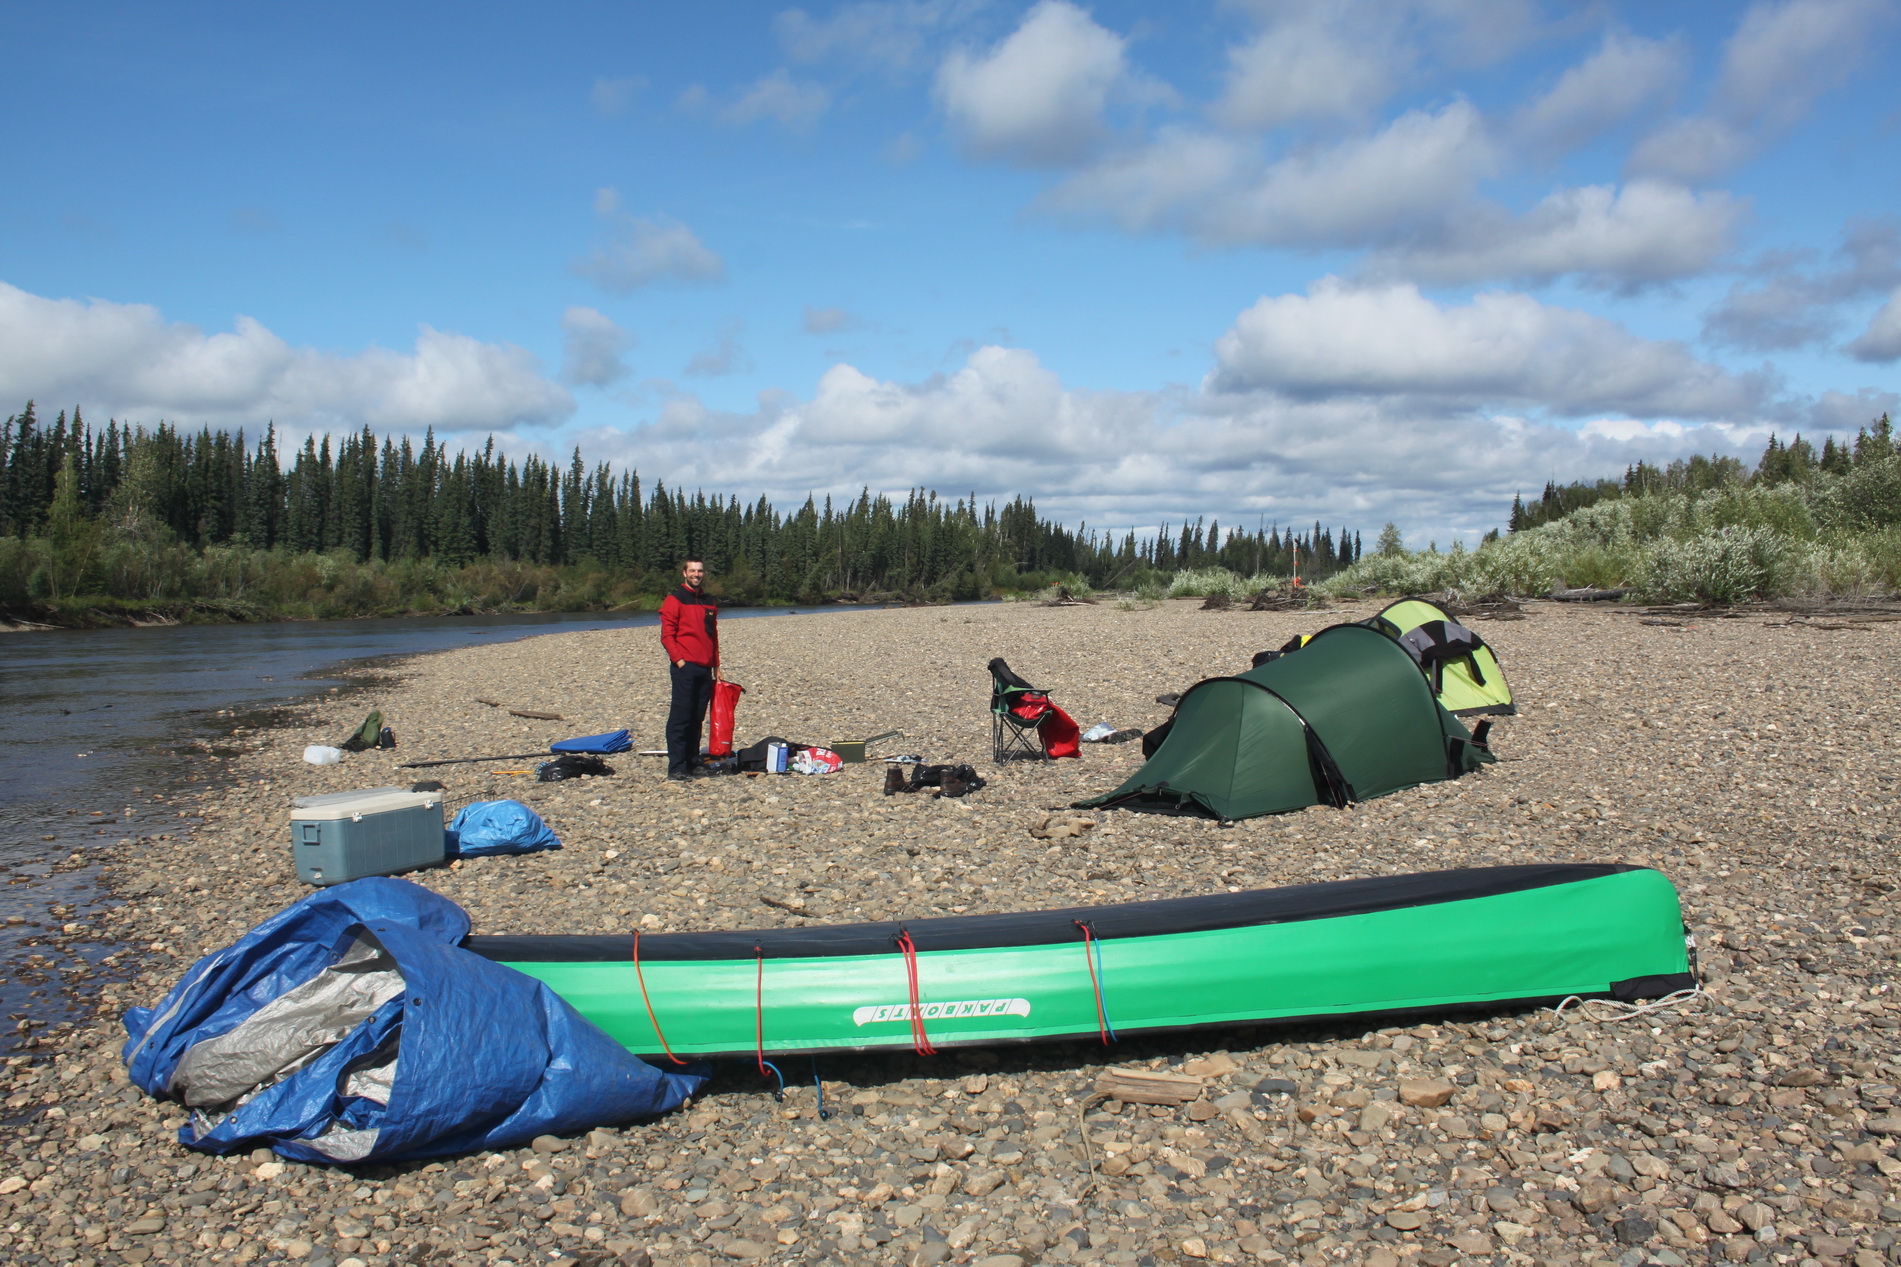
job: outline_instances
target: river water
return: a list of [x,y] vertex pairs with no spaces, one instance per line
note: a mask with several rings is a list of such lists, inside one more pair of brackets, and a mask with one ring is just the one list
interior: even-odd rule
[[[269,710],[351,680],[351,668],[371,661],[541,634],[655,625],[657,615],[566,614],[421,618],[0,633],[0,909],[0,1052],[14,1048],[33,1030],[71,1018],[70,994],[97,980],[100,960],[113,950],[90,930],[91,915],[112,900],[101,885],[96,846],[124,839],[190,830],[193,821],[174,805],[174,794],[243,715]],[[724,612],[726,618],[784,613],[788,608]]]

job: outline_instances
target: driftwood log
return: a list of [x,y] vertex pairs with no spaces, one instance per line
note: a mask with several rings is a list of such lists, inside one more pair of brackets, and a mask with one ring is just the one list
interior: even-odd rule
[[1602,589],[1594,587],[1586,587],[1574,589],[1554,588],[1547,597],[1553,601],[1570,602],[1614,601],[1624,599],[1631,591],[1627,588]]
[[1204,1089],[1204,1079],[1194,1075],[1135,1069],[1107,1069],[1099,1075],[1095,1084],[1095,1092],[1123,1102],[1157,1105],[1179,1105],[1199,1099]]

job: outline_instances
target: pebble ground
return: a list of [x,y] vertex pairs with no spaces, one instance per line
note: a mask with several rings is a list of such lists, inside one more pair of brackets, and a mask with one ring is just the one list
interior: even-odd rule
[[[629,726],[639,747],[659,747],[665,678],[651,629],[559,635],[420,658],[397,667],[380,690],[315,700],[282,729],[238,730],[221,774],[172,797],[93,807],[128,824],[109,871],[125,902],[96,927],[56,926],[40,948],[44,986],[84,993],[97,1020],[35,1036],[0,1079],[0,1260],[12,1263],[592,1264],[857,1263],[1093,1264],[1272,1263],[1454,1264],[1901,1263],[1895,913],[1901,624],[1856,619],[1666,615],[1532,603],[1524,620],[1483,622],[1522,708],[1495,732],[1501,763],[1458,782],[1236,825],[1098,811],[1081,837],[1032,837],[1047,813],[1115,784],[1141,761],[1137,745],[1102,747],[1051,767],[989,766],[986,660],[1000,654],[1087,725],[1153,726],[1167,715],[1154,696],[1245,667],[1252,652],[1372,606],[1308,613],[1202,612],[1182,601],[1147,610],[1013,605],[801,615],[731,622],[724,631],[728,673],[743,684],[741,741],[773,733],[810,743],[901,729],[882,749],[977,763],[991,784],[963,801],[882,795],[882,765],[823,776],[664,782],[659,758],[617,757],[614,778],[538,786],[513,763],[443,767],[450,805],[510,795],[537,808],[567,842],[562,852],[472,861],[412,876],[466,906],[480,932],[737,928],[1126,900],[1476,864],[1561,860],[1646,862],[1674,878],[1699,945],[1707,995],[1680,1008],[1622,1021],[1546,1010],[1437,1016],[1405,1027],[1250,1028],[1122,1043],[820,1061],[830,1118],[819,1118],[809,1081],[775,1102],[748,1068],[725,1069],[698,1103],[661,1121],[424,1165],[338,1170],[191,1153],[176,1142],[177,1110],[128,1086],[117,1056],[124,1007],[154,1002],[193,960],[304,893],[290,867],[286,820],[291,796],[407,781],[397,760],[532,751],[559,737]],[[1106,1067],[1166,1069],[1205,1077],[1205,1096],[1179,1108],[1091,1103],[1093,1080]],[[403,744],[320,769],[301,763],[301,747],[346,735],[374,704]],[[94,975],[64,947],[103,932],[119,940],[115,977]],[[560,723],[515,718],[476,700],[563,714]]]

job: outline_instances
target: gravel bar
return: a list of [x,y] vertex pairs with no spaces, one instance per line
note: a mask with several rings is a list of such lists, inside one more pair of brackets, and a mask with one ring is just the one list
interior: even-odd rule
[[[1154,726],[1168,714],[1154,697],[1246,666],[1251,653],[1373,606],[1314,613],[1204,612],[1178,601],[1152,609],[1016,604],[795,615],[728,623],[727,671],[746,686],[739,734],[821,742],[902,729],[882,750],[976,763],[990,785],[965,799],[882,795],[884,765],[850,766],[837,775],[664,781],[662,758],[622,755],[613,778],[538,786],[513,763],[441,767],[450,804],[512,796],[536,807],[567,843],[558,853],[467,861],[411,877],[467,907],[479,933],[732,929],[1121,901],[1467,865],[1621,860],[1658,866],[1677,882],[1699,949],[1707,996],[1635,1019],[1540,1011],[1449,1014],[1405,1027],[1258,1027],[1125,1042],[789,1062],[783,1102],[746,1065],[724,1067],[703,1098],[665,1120],[429,1164],[337,1170],[191,1153],[175,1141],[179,1112],[130,1088],[118,1059],[123,1008],[155,1001],[193,959],[299,897],[285,827],[291,796],[409,781],[397,761],[532,750],[563,737],[629,726],[639,747],[660,747],[666,677],[652,628],[564,634],[420,657],[395,666],[380,689],[319,697],[282,729],[238,731],[224,781],[192,785],[110,854],[109,876],[125,903],[71,936],[112,936],[123,982],[79,982],[95,1019],[36,1037],[6,1064],[0,1152],[0,1259],[10,1263],[595,1264],[839,1263],[1116,1264],[1335,1262],[1370,1264],[1901,1263],[1895,906],[1901,624],[1838,618],[1667,616],[1534,602],[1523,619],[1483,621],[1521,704],[1493,733],[1501,762],[1459,782],[1240,824],[1065,808],[1114,785],[1141,761],[1138,744],[1085,748],[1082,760],[998,768],[989,764],[986,661],[998,654],[1087,725]],[[1182,1106],[1100,1103],[1090,1092],[1110,1067],[1200,1076],[1206,1091]],[[373,703],[403,744],[314,769],[300,749],[347,734]],[[509,707],[562,714],[558,723],[509,716]]]

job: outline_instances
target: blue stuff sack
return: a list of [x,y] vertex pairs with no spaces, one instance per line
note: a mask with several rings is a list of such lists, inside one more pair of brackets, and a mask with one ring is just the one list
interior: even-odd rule
[[551,753],[580,753],[602,755],[613,755],[631,750],[630,735],[626,728],[598,735],[579,737],[555,742],[549,745]]
[[232,944],[199,960],[155,1008],[128,1010],[123,1055],[132,1082],[150,1094],[181,1101],[189,1113],[179,1140],[200,1152],[230,1153],[268,1146],[287,1159],[324,1164],[393,1162],[521,1146],[537,1137],[648,1119],[672,1110],[705,1085],[705,1064],[670,1073],[651,1066],[606,1036],[543,983],[460,947],[470,920],[456,904],[406,880],[372,876],[325,889],[271,917]]
[[559,838],[532,809],[514,799],[486,802],[473,802],[459,811],[447,830],[444,851],[451,858],[525,853],[562,848]]

